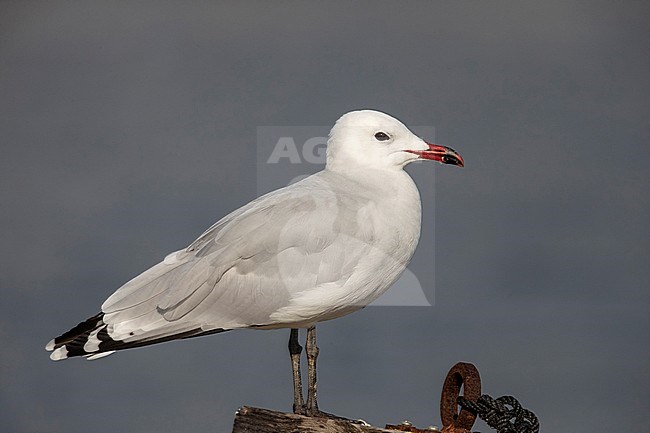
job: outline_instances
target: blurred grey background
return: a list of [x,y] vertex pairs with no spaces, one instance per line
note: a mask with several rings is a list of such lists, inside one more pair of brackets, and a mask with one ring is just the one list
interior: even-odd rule
[[512,394],[538,415],[546,432],[647,431],[650,390],[648,232],[649,226],[649,7],[647,2],[82,2],[0,2],[0,240],[1,288],[0,424],[5,432],[229,432],[236,408],[246,404],[288,411],[291,405],[290,369],[286,345],[288,331],[242,331],[123,352],[93,363],[75,359],[53,364],[42,347],[48,340],[98,311],[100,304],[118,286],[174,250],[186,246],[215,220],[257,196],[257,127],[265,125],[330,125],[344,112],[364,107],[386,111],[409,125],[435,125],[437,142],[456,148],[466,160],[466,169],[424,163],[408,167],[423,196],[423,235],[410,268],[426,291],[436,289],[433,307],[373,307],[319,327],[319,399],[323,410],[381,425],[409,419],[421,427],[440,423],[437,406],[445,373],[458,360],[474,362],[482,373],[484,391],[494,396]]

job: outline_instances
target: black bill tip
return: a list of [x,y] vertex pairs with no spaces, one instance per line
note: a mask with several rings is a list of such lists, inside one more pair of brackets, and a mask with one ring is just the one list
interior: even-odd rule
[[463,163],[460,159],[455,156],[451,155],[445,155],[441,157],[441,162],[444,164],[456,165],[457,166],[464,167]]

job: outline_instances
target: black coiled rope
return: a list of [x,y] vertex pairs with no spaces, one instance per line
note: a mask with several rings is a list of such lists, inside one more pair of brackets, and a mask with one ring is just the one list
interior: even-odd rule
[[539,422],[534,413],[522,407],[518,401],[513,396],[503,396],[495,399],[488,395],[484,394],[478,398],[476,402],[471,401],[461,396],[458,397],[457,402],[461,407],[475,413],[491,427],[496,429],[497,433],[539,433]]

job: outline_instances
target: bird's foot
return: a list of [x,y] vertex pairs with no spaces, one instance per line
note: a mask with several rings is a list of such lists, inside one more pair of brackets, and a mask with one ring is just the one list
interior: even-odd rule
[[294,404],[293,407],[293,413],[298,415],[307,416],[308,416],[307,413],[306,406],[304,405],[298,405]]
[[309,409],[306,405],[296,411],[294,407],[294,413],[299,414],[305,416],[317,418],[325,418],[339,421],[343,421],[353,423],[357,423],[357,421],[322,411],[318,409]]

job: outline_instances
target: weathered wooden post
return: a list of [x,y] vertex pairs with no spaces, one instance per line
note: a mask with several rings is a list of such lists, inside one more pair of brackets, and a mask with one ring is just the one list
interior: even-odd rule
[[236,412],[232,433],[346,433],[395,433],[395,430],[388,430],[349,420],[311,417],[300,415],[244,406]]

